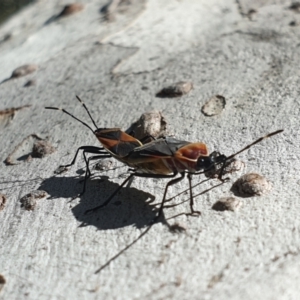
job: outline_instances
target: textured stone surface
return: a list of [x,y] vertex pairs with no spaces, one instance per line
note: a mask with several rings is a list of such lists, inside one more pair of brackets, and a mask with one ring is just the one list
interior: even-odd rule
[[[42,0],[25,9],[0,27],[0,81],[7,79],[17,67],[27,64],[39,65],[38,71],[3,82],[0,86],[1,109],[31,105],[0,130],[2,162],[22,140],[33,133],[49,137],[58,149],[53,155],[12,166],[0,165],[1,191],[9,200],[0,214],[0,267],[6,282],[1,292],[3,299],[148,299],[295,299],[299,298],[300,238],[299,192],[300,154],[299,117],[300,53],[299,48],[300,26],[288,26],[291,21],[299,22],[300,14],[288,8],[290,1],[254,1],[239,1],[219,0],[121,1],[114,12],[114,18],[109,20],[101,12],[108,2],[102,1],[83,1],[84,10],[65,18],[55,19],[66,3]],[[45,106],[63,107],[92,126],[87,114],[75,98],[76,93],[84,100],[99,127],[120,127],[125,129],[145,112],[155,110],[162,112],[174,130],[175,137],[185,140],[205,142],[210,150],[230,155],[266,133],[283,128],[284,132],[264,141],[238,156],[247,166],[244,172],[264,174],[272,184],[272,191],[264,196],[243,199],[243,209],[238,213],[213,211],[210,207],[221,197],[230,196],[230,188],[238,174],[227,174],[232,180],[201,194],[219,183],[217,179],[210,179],[199,185],[205,179],[203,175],[193,176],[195,201],[194,208],[202,213],[198,218],[184,215],[189,210],[188,181],[184,180],[170,188],[164,214],[165,219],[151,227],[147,233],[98,274],[93,273],[141,235],[155,215],[154,208],[161,200],[167,179],[136,178],[129,187],[122,189],[109,206],[95,214],[84,216],[84,211],[101,203],[120,185],[128,169],[118,162],[112,170],[95,174],[87,183],[87,191],[80,199],[70,200],[81,191],[85,167],[82,157],[66,172],[59,175],[52,174],[59,165],[71,162],[77,148],[83,145],[100,145],[94,135],[85,127],[61,112],[45,110]],[[163,87],[179,81],[193,82],[193,88],[188,94],[176,99],[156,98],[155,94]],[[19,197],[39,188],[49,193],[48,199],[40,202],[37,210],[27,211],[20,208]],[[226,97],[226,106],[220,115],[205,118],[200,109],[212,94]],[[184,230],[171,230],[177,224],[184,224]],[[247,18],[248,7],[258,12]],[[35,80],[35,85],[24,87],[28,80]],[[10,33],[10,39],[2,39]]]

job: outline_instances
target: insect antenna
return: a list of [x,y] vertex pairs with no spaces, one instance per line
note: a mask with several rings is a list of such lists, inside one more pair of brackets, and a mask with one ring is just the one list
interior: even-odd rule
[[226,156],[226,160],[230,160],[231,159],[242,152],[248,149],[254,145],[260,142],[265,139],[282,132],[285,130],[280,129],[282,130],[278,130],[274,132],[268,134],[262,137],[248,145],[237,152],[227,157]]
[[98,127],[95,122],[90,113],[84,102],[79,98],[80,97],[76,95],[76,97],[78,100],[82,105],[85,109],[93,123],[96,128],[97,130],[98,128]]
[[81,123],[88,128],[94,133],[94,130],[86,123],[76,117],[64,109],[55,107],[45,107],[45,109],[59,110],[67,114],[73,118]]
[[[224,155],[220,155],[218,158],[220,159],[211,167],[213,168],[217,165],[222,164],[218,177],[218,179],[222,181],[226,180],[227,179],[222,179],[226,165],[226,162],[230,161],[236,156],[242,152],[248,149],[254,145],[260,142],[265,139],[282,132],[284,131],[282,129],[268,134],[260,138],[243,148],[237,152],[227,157]],[[204,173],[208,170],[204,170],[203,173]]]

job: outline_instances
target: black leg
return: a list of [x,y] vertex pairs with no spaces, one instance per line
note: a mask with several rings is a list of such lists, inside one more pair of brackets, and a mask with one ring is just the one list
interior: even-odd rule
[[[108,158],[112,156],[109,153],[105,152],[92,152],[83,150],[83,155],[86,165],[86,173],[88,173],[88,177],[92,176],[91,175],[91,172],[89,168],[89,165],[90,161],[99,159]],[[87,159],[86,154],[87,153],[92,154],[98,154],[100,153],[101,155],[92,156]]]
[[83,151],[83,154],[86,165],[86,169],[84,181],[84,184],[82,192],[77,196],[74,198],[82,196],[85,192],[86,188],[86,184],[87,180],[91,177],[91,172],[89,168],[90,161],[99,159],[108,158],[112,156],[110,154],[106,154],[102,155],[92,156],[87,159],[85,153],[87,152]]
[[[151,224],[155,223],[159,219],[162,214],[163,208],[165,201],[167,193],[169,186],[173,185],[179,182],[184,179],[185,175],[185,173],[183,172],[179,174],[181,175],[181,177],[174,179],[168,182],[166,186],[163,198],[157,215],[152,221]],[[177,175],[176,173],[173,177]]]
[[[127,182],[131,180],[134,176],[138,177],[151,178],[173,178],[179,173],[175,173],[170,175],[162,175],[137,173],[133,173],[127,178],[123,181],[123,182],[113,193],[104,203],[94,208],[87,210],[84,214],[97,211],[97,210],[102,208],[106,206],[121,189]],[[173,185],[179,182],[184,179],[185,175],[185,172],[182,172],[180,177],[172,180],[168,182],[165,189],[164,194],[157,216],[152,220],[150,224],[154,223],[159,219],[162,214],[163,208],[166,198],[167,193],[169,186]],[[187,177],[189,178],[190,194],[190,201],[191,215],[197,214],[201,214],[201,212],[193,210],[193,199],[191,181],[190,175]]]
[[82,150],[87,153],[100,154],[108,154],[106,150],[105,151],[103,147],[86,146],[82,146],[78,148],[74,157],[71,163],[70,163],[66,165],[62,165],[59,167],[66,168],[72,166],[75,162],[77,158],[79,151]]
[[88,214],[88,213],[97,211],[97,210],[102,208],[106,206],[114,197],[125,184],[134,176],[136,175],[134,173],[132,174],[127,178],[123,181],[123,182],[104,203],[91,209],[87,210],[86,210],[84,214]]
[[[61,165],[60,168],[66,168],[72,166],[75,162],[77,158],[78,154],[80,150],[83,150],[83,156],[85,161],[86,167],[85,177],[84,180],[84,184],[82,192],[71,199],[73,200],[78,197],[82,196],[85,192],[87,179],[91,176],[91,172],[89,166],[90,161],[93,160],[107,158],[111,157],[111,156],[103,147],[87,146],[83,146],[78,148],[74,157],[71,163],[66,165]],[[87,153],[94,154],[100,154],[98,155],[92,156],[88,158],[86,156]]]
[[176,176],[177,174],[177,173],[169,175],[162,175],[150,174],[136,173],[132,173],[129,177],[125,179],[121,185],[116,189],[104,203],[100,205],[86,211],[85,212],[84,214],[97,211],[97,210],[102,208],[106,206],[114,197],[121,189],[121,188],[135,176],[137,177],[156,178],[171,178]]
[[199,215],[202,213],[199,211],[195,211],[193,207],[194,202],[193,198],[192,185],[192,176],[193,175],[189,174],[187,176],[189,183],[190,199],[190,208],[191,212],[192,213],[188,214],[193,216],[195,215]]
[[227,177],[223,179],[224,172],[226,165],[226,163],[229,161],[224,161],[222,164],[222,166],[219,172],[218,178],[221,182],[225,182],[229,180],[231,178]]

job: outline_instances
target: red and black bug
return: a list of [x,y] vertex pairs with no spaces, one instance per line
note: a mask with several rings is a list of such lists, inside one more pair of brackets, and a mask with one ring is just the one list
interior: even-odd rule
[[[124,132],[119,128],[98,128],[86,106],[77,95],[76,97],[84,107],[97,130],[94,130],[87,124],[65,110],[60,108],[52,107],[45,107],[48,109],[60,110],[69,115],[90,129],[104,147],[84,146],[78,148],[74,158],[70,164],[63,166],[66,167],[73,165],[80,150],[82,149],[87,168],[85,176],[85,181],[83,190],[81,194],[85,192],[86,181],[91,175],[89,168],[89,161],[112,156],[132,168],[130,171],[132,172],[104,203],[94,208],[88,210],[84,213],[93,212],[107,205],[114,197],[122,187],[134,177],[159,178],[174,178],[167,183],[157,216],[153,221],[156,221],[161,215],[166,198],[168,187],[177,183],[187,175],[189,183],[191,214],[201,214],[193,209],[193,204],[192,183],[191,185],[192,175],[197,175],[209,172],[217,172],[219,180],[224,181],[223,177],[225,167],[233,161],[234,157],[265,139],[284,131],[282,130],[277,130],[258,139],[230,156],[226,156],[216,151],[210,154],[205,144],[200,142],[193,143],[176,139],[172,137],[167,137],[154,140],[143,145],[141,141]],[[98,154],[97,155],[86,158],[86,153]],[[180,177],[175,178],[179,173]]]
[[[75,162],[77,158],[79,151],[82,150],[84,159],[86,164],[86,169],[83,189],[79,196],[85,193],[86,187],[86,183],[87,179],[91,176],[91,172],[89,167],[90,161],[100,159],[107,158],[112,156],[119,160],[123,161],[122,159],[128,155],[134,148],[142,146],[142,142],[130,135],[124,132],[119,128],[99,128],[96,124],[85,104],[77,95],[76,97],[85,109],[93,123],[96,129],[94,130],[86,123],[76,117],[64,109],[55,107],[45,107],[45,109],[59,110],[67,114],[73,118],[81,123],[92,131],[102,145],[104,147],[86,146],[82,146],[78,148],[75,155],[73,159],[68,165],[62,165],[58,168],[66,168],[72,166]],[[87,158],[86,154],[96,154]]]
[[[233,161],[235,156],[246,150],[265,139],[282,132],[284,130],[277,130],[258,139],[230,156],[226,156],[215,151],[209,154],[207,147],[204,143],[194,143],[178,140],[171,137],[167,137],[155,140],[144,145],[135,148],[119,160],[123,162],[132,168],[132,173],[113,193],[104,203],[85,212],[93,212],[107,205],[122,187],[133,177],[162,178],[174,178],[172,180],[167,183],[161,204],[157,216],[153,221],[156,221],[162,213],[164,203],[166,198],[168,187],[177,183],[183,179],[186,174],[189,182],[190,200],[190,204],[191,214],[200,214],[200,212],[194,210],[193,205],[192,182],[192,175],[197,175],[205,173],[209,171],[218,173],[218,180],[225,181],[223,178],[224,172],[224,168]],[[179,173],[180,177],[176,177]]]

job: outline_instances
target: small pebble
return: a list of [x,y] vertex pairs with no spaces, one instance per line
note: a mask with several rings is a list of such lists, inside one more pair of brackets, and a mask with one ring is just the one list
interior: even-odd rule
[[[31,161],[33,156],[34,157],[43,157],[43,155],[49,154],[53,152],[52,149],[56,150],[51,146],[47,140],[43,140],[42,138],[35,134],[32,134],[23,139],[23,141],[19,143],[4,161],[6,165],[15,165],[20,163],[20,161],[27,162]],[[39,143],[42,142],[41,144]]]
[[7,199],[5,195],[0,193],[0,211],[4,209],[5,207],[5,206]]
[[24,85],[24,87],[28,87],[36,85],[36,80],[31,80],[27,81]]
[[300,12],[300,2],[293,2],[289,7],[289,9],[294,10],[296,12]]
[[51,143],[46,140],[42,140],[34,143],[32,151],[31,156],[37,158],[42,158],[46,156],[47,155],[51,154],[57,150],[51,145]]
[[21,77],[34,72],[38,69],[38,66],[33,64],[27,64],[22,66],[21,66],[15,69],[12,73],[11,78],[16,78]]
[[238,199],[234,197],[224,197],[220,199],[212,206],[212,210],[213,209],[217,211],[224,211],[226,210],[231,211],[235,211],[239,210],[242,205],[242,202]]
[[220,95],[216,95],[212,97],[202,106],[201,110],[204,115],[208,116],[212,116],[217,115],[221,113],[225,107],[226,103],[225,97],[224,97]]
[[271,183],[263,176],[255,173],[248,173],[239,178],[233,185],[231,189],[236,195],[239,195],[243,197],[260,196],[270,191],[272,187]]
[[167,122],[165,118],[160,111],[151,111],[149,112],[143,113],[139,119],[130,126],[126,131],[129,134],[133,135],[136,139],[140,140],[144,143],[148,141],[144,141],[143,139],[149,136],[149,141],[154,140],[151,138],[157,138],[165,136],[167,133]]
[[0,293],[6,283],[6,281],[5,277],[1,274],[0,275]]
[[100,171],[106,171],[112,169],[114,166],[114,161],[110,159],[102,159],[95,165],[94,169]]
[[174,224],[169,226],[169,230],[173,233],[179,233],[186,232],[187,228],[186,225],[178,223],[176,223]]
[[253,9],[249,9],[247,15],[249,15],[257,13],[257,10]]
[[74,3],[66,5],[58,16],[59,17],[64,17],[77,13],[82,10],[83,10],[84,7],[83,4],[79,3]]
[[23,198],[20,200],[22,204],[21,203],[21,207],[25,208],[27,210],[34,210],[36,206],[37,202],[35,198],[27,197],[28,198],[24,199]]
[[193,83],[191,82],[187,82],[181,81],[164,88],[156,94],[156,97],[163,98],[170,97],[168,98],[178,97],[182,96],[190,92],[193,87]]
[[8,33],[4,35],[3,38],[0,39],[0,43],[6,42],[6,41],[10,40],[13,36],[13,34],[12,33]]
[[296,26],[297,24],[297,22],[295,21],[291,21],[289,24],[289,26]]
[[59,166],[54,172],[54,174],[58,175],[66,172],[67,170],[68,172],[68,168],[64,166]]
[[20,199],[21,205],[21,207],[23,207],[27,210],[34,210],[36,206],[37,202],[37,200],[39,200],[46,197],[48,195],[47,192],[46,192],[42,190],[36,190],[27,194]]
[[258,12],[254,9],[249,9],[246,15],[249,19],[251,21],[254,14],[255,14]]

